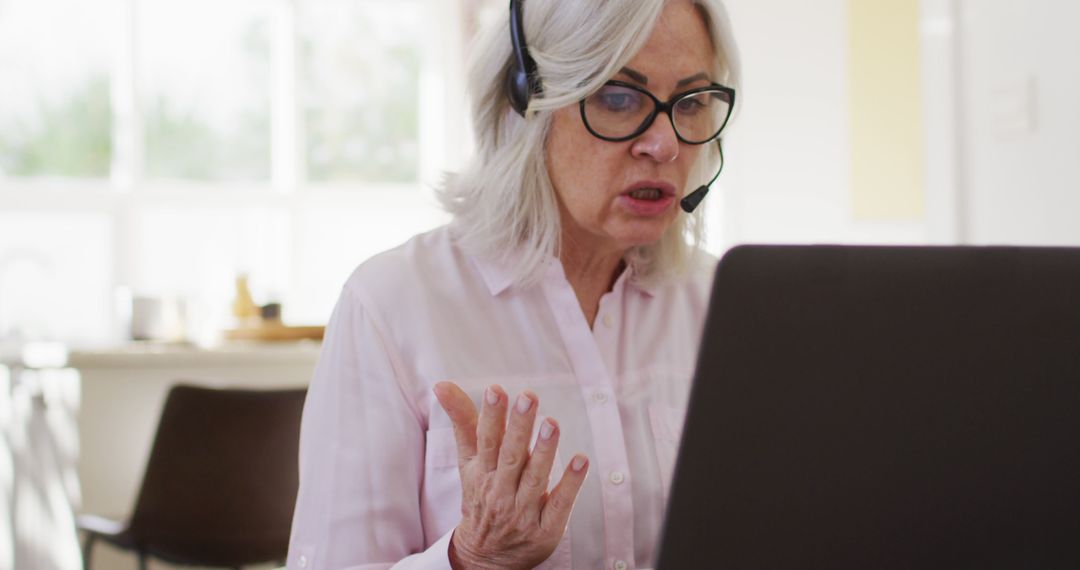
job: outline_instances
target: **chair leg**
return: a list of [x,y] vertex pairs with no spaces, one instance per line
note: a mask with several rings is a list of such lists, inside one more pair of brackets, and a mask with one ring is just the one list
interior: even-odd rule
[[83,547],[82,555],[83,561],[83,570],[91,570],[91,561],[93,546],[95,542],[96,536],[93,532],[87,532],[86,538]]
[[147,570],[148,557],[145,552],[140,551],[138,554],[139,564],[139,570]]

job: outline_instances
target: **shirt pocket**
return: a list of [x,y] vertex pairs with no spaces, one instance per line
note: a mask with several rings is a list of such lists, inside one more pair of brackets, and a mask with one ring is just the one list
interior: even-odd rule
[[435,468],[443,468],[452,467],[456,469],[458,465],[456,442],[452,426],[427,430],[426,443],[425,462],[427,466]]
[[426,543],[430,545],[459,523],[460,515],[461,487],[457,456],[457,447],[452,427],[429,429],[426,434],[424,474],[421,493],[421,515]]
[[666,508],[685,417],[685,409],[657,404],[651,404],[649,408],[649,416],[656,452],[656,457],[661,486],[661,493],[663,504]]

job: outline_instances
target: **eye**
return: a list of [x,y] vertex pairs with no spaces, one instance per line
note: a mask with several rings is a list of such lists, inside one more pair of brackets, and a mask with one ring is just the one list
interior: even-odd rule
[[634,90],[619,86],[608,85],[604,87],[592,97],[593,103],[605,111],[612,113],[633,113],[639,110],[642,105],[642,95]]
[[676,102],[675,108],[678,113],[686,115],[694,115],[706,108],[709,102],[707,94],[698,94],[685,97]]
[[603,103],[606,108],[613,111],[625,110],[629,108],[633,105],[632,96],[624,93],[613,93],[611,94],[607,94],[602,97]]

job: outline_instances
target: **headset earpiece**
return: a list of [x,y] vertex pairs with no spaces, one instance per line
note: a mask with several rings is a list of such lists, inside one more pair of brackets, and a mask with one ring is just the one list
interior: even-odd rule
[[524,116],[532,96],[542,94],[542,87],[538,76],[536,63],[529,54],[524,29],[521,5],[521,0],[510,0],[510,30],[513,58],[506,79],[507,96],[513,109],[519,114]]

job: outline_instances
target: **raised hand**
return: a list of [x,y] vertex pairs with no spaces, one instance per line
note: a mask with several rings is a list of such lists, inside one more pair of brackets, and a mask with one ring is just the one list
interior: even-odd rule
[[532,568],[546,560],[556,548],[565,531],[575,500],[587,474],[588,460],[584,455],[576,454],[550,494],[547,489],[560,434],[557,422],[548,417],[540,427],[535,447],[530,454],[529,445],[539,403],[538,397],[530,391],[521,392],[509,410],[509,397],[497,384],[486,389],[480,414],[466,393],[453,382],[441,382],[434,387],[434,394],[453,422],[462,490],[462,519],[451,538],[450,561],[453,569],[505,569]]

